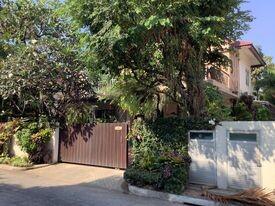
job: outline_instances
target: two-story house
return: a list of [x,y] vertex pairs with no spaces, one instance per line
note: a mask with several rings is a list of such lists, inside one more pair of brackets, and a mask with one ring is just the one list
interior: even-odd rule
[[[225,54],[231,61],[231,68],[222,68],[219,70],[209,68],[205,80],[206,81],[218,87],[222,94],[223,94],[224,100],[228,105],[232,105],[232,100],[236,99],[243,94],[253,95],[253,86],[251,74],[253,68],[258,67],[264,66],[265,62],[262,56],[255,47],[252,42],[244,41],[237,41],[233,44],[225,46]],[[164,116],[172,116],[177,114],[177,104],[167,104],[163,109]]]
[[239,97],[239,96],[243,94],[247,94],[252,95],[253,93],[253,86],[251,74],[253,68],[260,67],[266,65],[264,60],[258,51],[255,47],[252,42],[244,41],[238,41],[231,45],[230,44],[231,49],[226,52],[227,57],[228,57],[232,60],[231,68],[222,69],[218,71],[213,70],[208,72],[206,79],[206,81],[211,83],[216,86],[217,86],[224,96],[225,100],[235,99]]

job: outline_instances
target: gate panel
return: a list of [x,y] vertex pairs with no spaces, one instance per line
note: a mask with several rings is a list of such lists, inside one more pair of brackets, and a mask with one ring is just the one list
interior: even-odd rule
[[208,185],[215,186],[217,181],[217,173],[216,156],[215,141],[213,131],[190,131],[189,136],[189,147],[188,145],[189,154],[192,160],[190,167],[189,180],[191,183]]
[[88,124],[77,127],[72,127],[67,130],[69,131],[61,131],[60,138],[60,148],[59,159],[63,162],[83,164],[108,167],[125,169],[127,166],[127,139],[128,123],[99,123],[95,125]]
[[251,188],[260,187],[260,177],[261,169],[260,152],[258,148],[258,142],[257,133],[253,133],[229,132],[228,143],[228,185],[230,188],[245,189]]

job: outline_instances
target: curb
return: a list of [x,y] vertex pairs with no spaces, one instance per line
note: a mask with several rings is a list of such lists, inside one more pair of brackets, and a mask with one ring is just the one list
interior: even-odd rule
[[1,164],[0,167],[2,169],[8,170],[21,171],[25,171],[29,170],[42,168],[47,167],[52,165],[54,164],[43,164],[35,165],[28,167],[17,167],[9,165],[3,164]]
[[[129,193],[135,195],[145,197],[155,198],[169,201],[170,202],[178,203],[185,204],[183,203],[190,204],[191,204],[199,206],[221,206],[224,204],[210,200],[183,195],[178,195],[167,193],[156,191],[155,191],[134,186],[133,186],[129,184]],[[235,206],[232,204],[228,204],[228,206]]]

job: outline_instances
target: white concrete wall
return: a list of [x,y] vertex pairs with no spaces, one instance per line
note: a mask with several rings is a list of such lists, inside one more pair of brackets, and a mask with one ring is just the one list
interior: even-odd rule
[[228,131],[257,131],[259,134],[259,145],[261,160],[262,167],[261,168],[261,187],[266,188],[275,189],[275,122],[267,121],[255,121],[247,122],[243,121],[239,122],[235,121],[236,122],[221,122],[222,126],[216,126],[216,138],[217,136],[216,142],[217,148],[216,146],[217,154],[217,184],[219,188],[225,189],[228,187],[227,180],[227,173],[228,175],[227,166],[228,161],[227,150],[227,141],[226,139]]
[[50,142],[50,146],[52,154],[52,163],[56,163],[58,162],[58,158],[59,142],[59,128],[56,128],[53,134]]
[[245,132],[254,132],[258,134],[258,148],[261,166],[259,170],[260,170],[260,186],[263,188],[275,189],[275,121],[228,121],[226,122],[221,122],[221,125],[217,126],[215,130],[216,142],[216,153],[217,175],[217,184],[218,188],[223,189],[228,189],[228,144],[227,140],[228,132],[232,131]]

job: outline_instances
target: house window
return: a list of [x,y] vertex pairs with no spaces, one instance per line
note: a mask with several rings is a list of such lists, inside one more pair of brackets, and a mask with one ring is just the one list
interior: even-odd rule
[[246,85],[249,86],[250,84],[250,74],[248,70],[246,70]]

